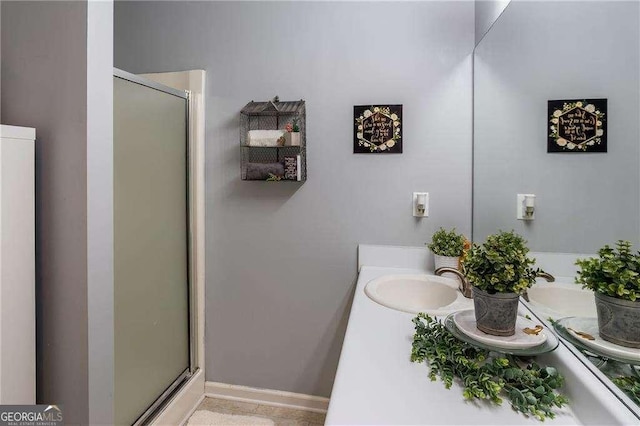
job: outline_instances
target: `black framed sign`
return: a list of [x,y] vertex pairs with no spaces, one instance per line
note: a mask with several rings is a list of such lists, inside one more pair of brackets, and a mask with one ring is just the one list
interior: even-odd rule
[[547,153],[565,152],[583,153],[587,152],[607,153],[607,99],[576,99],[572,100],[548,100],[548,125],[549,131],[547,147]]
[[353,153],[402,153],[402,105],[372,105],[370,106],[354,106],[354,138]]

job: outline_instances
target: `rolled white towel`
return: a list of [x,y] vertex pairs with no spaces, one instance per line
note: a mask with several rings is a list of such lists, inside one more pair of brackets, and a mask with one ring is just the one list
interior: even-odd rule
[[262,146],[266,147],[278,145],[278,139],[284,135],[284,130],[249,130],[247,138],[247,145],[252,146]]

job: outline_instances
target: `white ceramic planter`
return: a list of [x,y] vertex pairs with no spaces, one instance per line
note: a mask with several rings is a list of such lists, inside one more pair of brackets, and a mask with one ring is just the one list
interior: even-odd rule
[[285,141],[285,146],[300,146],[300,132],[286,132],[284,133]]
[[[434,254],[435,266],[435,270],[436,270],[442,267],[448,267],[456,269],[459,269],[459,257],[439,256],[441,255]],[[455,279],[458,279],[454,274],[449,272],[446,272],[441,275],[444,277]]]
[[434,254],[435,264],[435,269],[437,269],[441,267],[448,267],[456,269],[458,269],[459,263],[459,257],[440,256],[441,255]]

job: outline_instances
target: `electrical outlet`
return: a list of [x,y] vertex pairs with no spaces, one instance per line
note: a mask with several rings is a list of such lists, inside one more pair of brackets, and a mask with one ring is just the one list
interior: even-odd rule
[[535,219],[535,211],[529,215],[526,214],[525,209],[525,197],[532,197],[535,199],[535,194],[517,194],[517,211],[516,218],[519,220],[531,220]]
[[415,217],[428,217],[429,207],[429,193],[423,192],[414,192],[412,197],[413,215]]

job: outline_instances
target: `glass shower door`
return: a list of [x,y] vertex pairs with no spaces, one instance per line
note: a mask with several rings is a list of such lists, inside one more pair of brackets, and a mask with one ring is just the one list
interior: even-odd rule
[[183,92],[169,90],[128,73],[116,71],[114,78],[114,300],[115,375],[114,386],[114,418],[117,424],[131,424],[144,421],[159,404],[190,372],[188,215],[187,136],[187,99]]

